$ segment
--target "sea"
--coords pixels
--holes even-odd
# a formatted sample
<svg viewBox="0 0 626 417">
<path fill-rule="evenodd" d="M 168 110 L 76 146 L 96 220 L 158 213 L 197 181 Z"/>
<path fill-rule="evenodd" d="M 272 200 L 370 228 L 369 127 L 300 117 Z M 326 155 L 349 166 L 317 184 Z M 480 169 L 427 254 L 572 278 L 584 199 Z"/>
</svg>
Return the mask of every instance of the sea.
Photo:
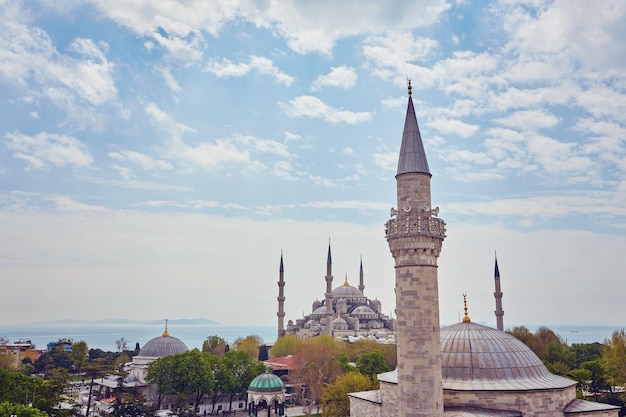
<svg viewBox="0 0 626 417">
<path fill-rule="evenodd" d="M 30 325 L 0 325 L 0 337 L 6 337 L 11 343 L 20 340 L 29 340 L 39 349 L 46 349 L 49 342 L 55 342 L 60 339 L 70 339 L 74 342 L 85 341 L 89 349 L 100 349 L 104 351 L 117 351 L 116 341 L 122 338 L 126 340 L 128 349 L 134 349 L 138 342 L 140 349 L 148 341 L 163 334 L 164 330 L 164 324 L 105 324 L 53 325 Z M 201 349 L 204 340 L 211 336 L 216 335 L 222 337 L 231 345 L 238 337 L 244 338 L 250 335 L 257 335 L 266 343 L 273 344 L 277 335 L 277 326 L 232 326 L 188 324 L 178 325 L 169 324 L 168 333 L 184 342 L 189 349 L 197 348 Z"/>
<path fill-rule="evenodd" d="M 164 326 L 155 324 L 79 324 L 75 325 L 26 325 L 18 326 L 0 325 L 0 337 L 5 337 L 11 342 L 28 339 L 39 349 L 46 349 L 48 343 L 67 338 L 74 342 L 85 341 L 90 349 L 101 349 L 105 351 L 117 351 L 116 340 L 124 338 L 129 349 L 134 349 L 137 343 L 141 347 L 151 339 L 161 336 L 164 330 Z M 267 344 L 273 344 L 277 335 L 277 326 L 229 326 L 219 325 L 179 324 L 167 327 L 169 334 L 183 341 L 189 349 L 197 348 L 201 349 L 203 343 L 209 336 L 216 335 L 221 337 L 231 344 L 239 337 L 243 338 L 250 335 L 257 335 Z M 602 342 L 610 337 L 614 331 L 623 328 L 614 326 L 600 325 L 541 325 L 549 328 L 562 338 L 568 344 Z M 540 325 L 525 325 L 533 333 Z"/>
</svg>

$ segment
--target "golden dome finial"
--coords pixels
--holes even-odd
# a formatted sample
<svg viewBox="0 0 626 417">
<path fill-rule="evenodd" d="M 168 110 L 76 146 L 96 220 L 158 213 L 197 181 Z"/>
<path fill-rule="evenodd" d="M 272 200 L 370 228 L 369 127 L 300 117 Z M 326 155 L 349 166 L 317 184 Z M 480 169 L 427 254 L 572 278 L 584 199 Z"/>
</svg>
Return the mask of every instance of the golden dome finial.
<svg viewBox="0 0 626 417">
<path fill-rule="evenodd" d="M 410 97 L 412 94 L 412 92 L 411 79 L 407 77 L 408 94 Z"/>
<path fill-rule="evenodd" d="M 162 335 L 162 337 L 168 337 L 170 336 L 168 332 L 168 319 L 165 319 L 165 329 Z"/>
<path fill-rule="evenodd" d="M 347 274 L 346 272 L 345 277 L 344 286 L 349 286 L 349 284 L 347 278 Z"/>
<path fill-rule="evenodd" d="M 470 318 L 468 315 L 468 310 L 466 298 L 466 294 L 464 292 L 463 296 L 464 300 L 464 312 L 463 323 L 467 323 L 471 322 Z"/>
</svg>

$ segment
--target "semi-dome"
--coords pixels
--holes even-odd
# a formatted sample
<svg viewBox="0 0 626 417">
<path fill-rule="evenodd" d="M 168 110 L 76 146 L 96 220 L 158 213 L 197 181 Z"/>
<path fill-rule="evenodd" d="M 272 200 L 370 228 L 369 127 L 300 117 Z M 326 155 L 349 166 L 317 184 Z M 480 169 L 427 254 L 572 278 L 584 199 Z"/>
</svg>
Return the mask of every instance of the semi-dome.
<svg viewBox="0 0 626 417">
<path fill-rule="evenodd" d="M 137 356 L 144 357 L 159 358 L 188 351 L 187 346 L 178 338 L 170 336 L 167 330 L 167 325 L 166 328 L 162 335 L 147 342 L 139 352 Z"/>
<path fill-rule="evenodd" d="M 366 306 L 359 306 L 352 310 L 352 314 L 357 315 L 375 315 L 376 313 L 370 308 Z"/>
<path fill-rule="evenodd" d="M 573 385 L 577 382 L 550 373 L 535 353 L 522 342 L 510 334 L 468 321 L 441 328 L 443 388 L 451 390 L 536 390 L 565 388 Z"/>
<path fill-rule="evenodd" d="M 248 388 L 249 391 L 272 393 L 279 393 L 285 390 L 285 386 L 282 380 L 277 376 L 269 372 L 269 370 L 266 370 L 266 373 L 259 375 L 253 379 Z"/>
</svg>

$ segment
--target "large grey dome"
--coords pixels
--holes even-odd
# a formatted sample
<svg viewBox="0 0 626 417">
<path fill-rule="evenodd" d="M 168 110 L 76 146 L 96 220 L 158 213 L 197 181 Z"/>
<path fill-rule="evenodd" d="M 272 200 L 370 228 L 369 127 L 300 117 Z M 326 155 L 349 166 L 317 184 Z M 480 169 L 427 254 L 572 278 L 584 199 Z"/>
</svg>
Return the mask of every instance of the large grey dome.
<svg viewBox="0 0 626 417">
<path fill-rule="evenodd" d="M 510 334 L 471 322 L 464 322 L 441 328 L 443 388 L 451 390 L 530 390 L 564 388 L 574 385 L 576 382 L 550 373 L 542 362 L 530 348 Z"/>
<path fill-rule="evenodd" d="M 170 336 L 166 329 L 162 336 L 152 339 L 145 344 L 139 352 L 137 356 L 146 357 L 159 358 L 188 351 L 187 346 L 178 338 Z"/>
<path fill-rule="evenodd" d="M 334 289 L 332 293 L 334 298 L 354 298 L 359 297 L 363 298 L 364 296 L 358 288 L 351 286 L 346 282 L 345 284 Z"/>
</svg>

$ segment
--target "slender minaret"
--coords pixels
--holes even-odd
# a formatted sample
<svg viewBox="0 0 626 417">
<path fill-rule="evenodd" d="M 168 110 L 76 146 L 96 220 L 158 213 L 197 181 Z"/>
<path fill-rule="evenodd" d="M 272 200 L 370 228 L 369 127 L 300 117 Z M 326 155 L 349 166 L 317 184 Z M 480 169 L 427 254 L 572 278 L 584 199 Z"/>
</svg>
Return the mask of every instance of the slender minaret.
<svg viewBox="0 0 626 417">
<path fill-rule="evenodd" d="M 397 370 L 399 392 L 398 409 L 400 417 L 443 417 L 444 408 L 443 401 L 441 349 L 438 294 L 437 261 L 445 235 L 445 222 L 437 217 L 439 208 L 431 209 L 430 174 L 412 100 L 411 84 L 409 79 L 408 84 L 409 97 L 396 177 L 397 185 L 397 209 L 391 209 L 392 219 L 385 224 L 387 242 L 395 261 L 396 279 Z"/>
<path fill-rule="evenodd" d="M 365 289 L 364 280 L 363 265 L 362 261 L 362 257 L 361 255 L 360 264 L 359 280 L 359 284 L 358 288 L 363 295 L 364 293 L 364 287 Z"/>
<path fill-rule="evenodd" d="M 333 279 L 332 272 L 332 264 L 331 253 L 330 240 L 329 242 L 327 260 L 327 272 L 325 277 L 326 283 L 326 291 L 325 295 L 326 311 L 325 315 L 326 319 L 326 334 L 332 334 L 332 322 L 334 314 L 333 310 L 332 299 L 332 283 Z"/>
<path fill-rule="evenodd" d="M 497 322 L 497 330 L 504 331 L 503 321 L 504 311 L 502 307 L 502 298 L 503 294 L 501 291 L 501 285 L 500 276 L 497 259 L 497 253 L 495 256 L 495 270 L 494 274 L 495 286 L 494 298 L 495 296 L 496 307 L 495 314 Z"/>
<path fill-rule="evenodd" d="M 283 255 L 281 250 L 280 264 L 279 269 L 279 279 L 278 284 L 279 290 L 279 294 L 277 298 L 278 302 L 278 310 L 277 314 L 278 318 L 278 337 L 283 336 L 285 332 L 284 327 L 284 319 L 285 315 L 284 308 L 284 300 L 285 302 L 284 289 L 285 284 L 284 280 L 284 276 Z"/>
</svg>

